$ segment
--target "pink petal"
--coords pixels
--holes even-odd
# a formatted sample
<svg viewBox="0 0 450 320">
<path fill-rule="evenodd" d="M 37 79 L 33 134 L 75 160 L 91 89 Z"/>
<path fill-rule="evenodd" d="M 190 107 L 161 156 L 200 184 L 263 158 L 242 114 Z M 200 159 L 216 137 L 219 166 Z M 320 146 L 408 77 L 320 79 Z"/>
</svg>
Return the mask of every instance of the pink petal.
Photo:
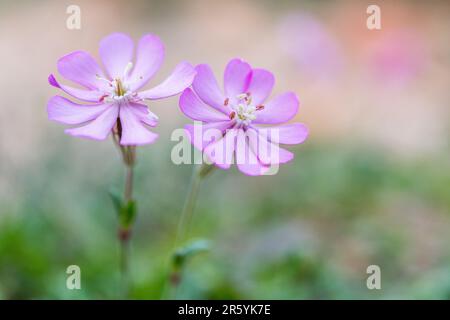
<svg viewBox="0 0 450 320">
<path fill-rule="evenodd" d="M 308 128 L 304 125 L 300 123 L 293 123 L 291 124 L 282 125 L 274 127 L 256 127 L 260 134 L 264 136 L 270 141 L 275 143 L 286 144 L 299 144 L 305 141 L 309 133 Z"/>
<path fill-rule="evenodd" d="M 270 167 L 263 164 L 259 161 L 256 155 L 252 149 L 249 145 L 246 135 L 241 128 L 238 133 L 237 139 L 236 150 L 236 161 L 238 169 L 245 174 L 251 176 L 256 176 L 265 174 L 270 168 Z"/>
<path fill-rule="evenodd" d="M 120 118 L 122 129 L 122 137 L 120 143 L 122 145 L 139 145 L 148 144 L 153 142 L 157 139 L 158 135 L 146 129 L 136 113 L 140 111 L 135 106 L 131 105 L 122 105 L 120 109 Z"/>
<path fill-rule="evenodd" d="M 136 62 L 135 64 L 129 80 L 131 90 L 135 91 L 145 85 L 154 75 L 159 69 L 164 59 L 164 45 L 157 36 L 150 34 L 146 34 L 140 40 L 137 49 L 136 58 Z"/>
<path fill-rule="evenodd" d="M 133 57 L 134 45 L 133 41 L 128 35 L 121 33 L 114 33 L 107 36 L 100 41 L 99 50 L 100 55 L 103 63 L 109 75 L 112 79 L 117 78 L 122 78 L 124 74 L 126 67 L 128 63 L 133 61 Z"/>
<path fill-rule="evenodd" d="M 129 103 L 129 104 L 132 108 L 130 109 L 143 123 L 152 127 L 154 127 L 158 124 L 158 120 L 159 120 L 158 116 L 151 112 L 146 105 L 137 103 Z"/>
<path fill-rule="evenodd" d="M 297 112 L 299 107 L 299 103 L 298 99 L 294 93 L 288 92 L 277 96 L 273 99 L 264 105 L 264 109 L 256 112 L 256 120 L 253 120 L 253 123 L 258 124 L 276 124 L 285 122 L 291 119 L 295 116 Z"/>
<path fill-rule="evenodd" d="M 95 89 L 99 89 L 104 90 L 107 85 L 105 82 L 98 79 L 97 75 L 101 77 L 105 77 L 102 71 L 92 56 L 85 52 L 81 51 L 75 51 L 59 59 L 57 63 L 57 67 L 60 74 L 65 78 L 92 90 Z"/>
<path fill-rule="evenodd" d="M 269 142 L 266 137 L 260 134 L 254 129 L 248 129 L 246 132 L 249 138 L 249 144 L 252 150 L 257 156 L 261 163 L 265 165 L 279 164 L 286 163 L 290 161 L 294 158 L 294 154 L 289 151 L 279 147 L 274 143 Z"/>
<path fill-rule="evenodd" d="M 228 129 L 232 127 L 232 122 L 228 121 L 224 121 L 222 122 L 214 122 L 206 124 L 202 124 L 196 123 L 192 126 L 191 124 L 184 126 L 191 143 L 198 149 L 201 151 L 214 141 L 210 140 L 212 132 L 211 129 L 219 130 L 223 134 Z"/>
<path fill-rule="evenodd" d="M 80 100 L 90 102 L 99 102 L 102 97 L 105 93 L 95 90 L 85 90 L 59 84 L 53 75 L 49 75 L 48 80 L 49 84 L 64 91 L 66 93 Z"/>
<path fill-rule="evenodd" d="M 194 120 L 198 120 L 206 122 L 224 121 L 229 120 L 228 116 L 218 112 L 213 109 L 202 102 L 189 87 L 182 93 L 179 101 L 179 105 L 183 113 L 190 118 Z"/>
<path fill-rule="evenodd" d="M 143 91 L 139 93 L 140 98 L 151 99 L 149 100 L 164 98 L 178 94 L 191 85 L 194 79 L 196 72 L 194 68 L 187 62 L 179 63 L 173 72 L 164 82 L 157 86 L 149 90 Z"/>
<path fill-rule="evenodd" d="M 261 105 L 267 99 L 271 92 L 273 88 L 275 82 L 274 77 L 272 73 L 266 70 L 262 69 L 252 69 L 252 75 L 249 86 L 247 90 L 251 95 L 252 100 L 253 104 L 257 105 Z"/>
<path fill-rule="evenodd" d="M 108 136 L 116 122 L 118 117 L 119 109 L 118 105 L 110 105 L 107 109 L 94 120 L 88 124 L 84 126 L 76 128 L 66 129 L 65 132 L 73 136 L 82 137 L 97 140 L 104 140 Z"/>
<path fill-rule="evenodd" d="M 208 157 L 214 164 L 220 168 L 225 169 L 229 169 L 233 161 L 233 155 L 235 151 L 236 142 L 236 138 L 238 133 L 238 129 L 228 129 L 226 133 L 223 138 L 215 142 L 209 144 L 204 150 Z"/>
<path fill-rule="evenodd" d="M 61 123 L 68 124 L 80 124 L 92 120 L 96 118 L 104 111 L 110 106 L 106 104 L 83 105 L 75 103 L 63 97 L 59 96 L 54 96 L 48 101 L 47 108 L 48 116 L 49 120 L 53 120 Z"/>
<path fill-rule="evenodd" d="M 251 68 L 249 64 L 240 59 L 234 59 L 230 61 L 226 67 L 224 75 L 224 83 L 225 95 L 232 100 L 236 99 L 236 96 L 243 93 L 246 93 L 248 88 L 251 77 Z"/>
<path fill-rule="evenodd" d="M 218 84 L 210 67 L 205 64 L 201 64 L 196 67 L 197 74 L 192 85 L 194 90 L 201 100 L 208 105 L 223 113 L 228 114 L 232 111 L 230 107 L 224 105 L 225 97 L 219 88 Z"/>
</svg>

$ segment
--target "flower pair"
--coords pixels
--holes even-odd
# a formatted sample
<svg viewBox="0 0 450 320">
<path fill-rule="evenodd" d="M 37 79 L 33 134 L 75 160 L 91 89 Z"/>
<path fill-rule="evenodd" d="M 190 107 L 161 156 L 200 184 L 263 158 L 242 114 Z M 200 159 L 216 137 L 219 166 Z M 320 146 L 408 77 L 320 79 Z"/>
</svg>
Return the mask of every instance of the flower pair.
<svg viewBox="0 0 450 320">
<path fill-rule="evenodd" d="M 290 92 L 278 96 L 268 102 L 264 102 L 270 94 L 274 84 L 274 76 L 268 71 L 261 69 L 252 69 L 249 64 L 239 59 L 232 59 L 226 67 L 224 78 L 224 92 L 221 91 L 209 66 L 202 64 L 195 68 L 185 61 L 178 64 L 170 76 L 159 85 L 151 89 L 140 91 L 160 68 L 164 58 L 164 46 L 158 37 L 150 34 L 141 37 L 135 53 L 133 40 L 127 34 L 115 33 L 101 39 L 99 53 L 106 71 L 105 73 L 91 56 L 83 51 L 76 51 L 61 58 L 57 65 L 59 73 L 66 79 L 80 85 L 83 89 L 67 86 L 59 83 L 52 74 L 48 77 L 49 83 L 75 98 L 90 104 L 80 104 L 59 96 L 54 96 L 49 100 L 47 108 L 49 119 L 78 127 L 66 129 L 66 133 L 75 136 L 99 140 L 103 140 L 114 130 L 120 132 L 120 144 L 124 146 L 149 144 L 156 140 L 158 135 L 148 130 L 146 126 L 155 127 L 159 118 L 149 110 L 143 101 L 161 99 L 183 92 L 179 102 L 181 109 L 189 118 L 203 122 L 199 137 L 194 125 L 187 125 L 186 129 L 193 144 L 208 155 L 211 161 L 221 168 L 228 170 L 234 153 L 239 170 L 248 175 L 264 174 L 271 165 L 288 162 L 293 158 L 293 154 L 285 149 L 279 148 L 277 144 L 295 144 L 303 142 L 307 135 L 306 127 L 298 123 L 281 125 L 269 130 L 264 125 L 277 125 L 292 119 L 298 111 L 299 103 L 295 94 Z M 207 139 L 204 133 L 209 129 L 217 129 L 221 134 L 213 139 Z M 263 154 L 268 145 L 271 150 L 269 156 Z M 272 134 L 274 129 L 276 133 L 276 140 Z"/>
</svg>

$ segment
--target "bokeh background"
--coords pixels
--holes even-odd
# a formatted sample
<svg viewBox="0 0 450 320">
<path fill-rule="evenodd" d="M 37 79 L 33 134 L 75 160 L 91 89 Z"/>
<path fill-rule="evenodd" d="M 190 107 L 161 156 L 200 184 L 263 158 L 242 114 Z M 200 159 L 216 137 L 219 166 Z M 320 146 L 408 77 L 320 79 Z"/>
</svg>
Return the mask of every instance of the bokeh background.
<svg viewBox="0 0 450 320">
<path fill-rule="evenodd" d="M 158 34 L 166 45 L 166 61 L 152 84 L 162 81 L 180 60 L 210 64 L 219 79 L 228 60 L 239 56 L 255 66 L 272 70 L 276 76 L 275 94 L 292 89 L 300 96 L 301 108 L 296 119 L 311 128 L 308 142 L 291 148 L 297 157 L 274 176 L 253 178 L 244 176 L 235 169 L 215 172 L 203 183 L 190 237 L 210 240 L 211 250 L 193 257 L 187 265 L 179 294 L 180 298 L 281 299 L 380 299 L 450 298 L 450 168 L 449 164 L 450 4 L 444 1 L 297 1 L 239 0 L 217 1 L 0 1 L 1 116 L 0 121 L 0 298 L 5 299 L 115 299 L 119 293 L 118 250 L 115 213 L 107 192 L 111 188 L 122 189 L 124 169 L 112 141 L 98 142 L 65 136 L 62 125 L 47 121 L 46 102 L 53 95 L 61 93 L 47 84 L 47 75 L 56 72 L 56 59 L 74 50 L 86 50 L 98 57 L 98 41 L 115 30 L 129 33 L 136 41 L 147 32 Z M 175 166 L 170 160 L 171 132 L 189 121 L 179 110 L 176 97 L 151 103 L 149 108 L 160 116 L 158 143 L 138 149 L 135 195 L 140 209 L 132 243 L 132 299 L 160 299 L 177 225 L 192 168 L 188 165 Z M 83 290 L 66 289 L 66 267 L 72 264 L 81 266 Z M 382 290 L 366 289 L 366 267 L 378 264 L 382 273 Z M 381 7 L 382 30 L 367 30 L 367 6 L 375 3 Z M 81 30 L 66 29 L 66 7 L 73 4 L 81 6 Z"/>
</svg>

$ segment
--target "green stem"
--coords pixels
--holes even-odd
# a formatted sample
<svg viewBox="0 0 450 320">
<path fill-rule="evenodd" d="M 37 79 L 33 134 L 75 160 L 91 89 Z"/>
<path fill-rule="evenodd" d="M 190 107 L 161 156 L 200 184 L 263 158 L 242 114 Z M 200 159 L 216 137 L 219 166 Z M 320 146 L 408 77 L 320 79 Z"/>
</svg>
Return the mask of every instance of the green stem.
<svg viewBox="0 0 450 320">
<path fill-rule="evenodd" d="M 120 262 L 121 284 L 122 297 L 125 299 L 128 297 L 129 289 L 129 257 L 130 245 L 129 243 L 131 235 L 131 226 L 127 226 L 119 225 L 119 234 L 118 236 L 120 244 Z M 124 200 L 126 204 L 132 201 L 133 181 L 134 174 L 133 173 L 133 164 L 126 164 L 126 174 L 124 194 Z"/>
<path fill-rule="evenodd" d="M 194 212 L 195 206 L 198 196 L 199 188 L 204 177 L 206 177 L 212 170 L 215 166 L 203 164 L 201 167 L 194 166 L 190 181 L 186 198 L 183 207 L 177 229 L 176 237 L 175 238 L 173 254 L 186 239 L 190 229 L 191 222 Z M 182 267 L 176 267 L 172 265 L 169 280 L 170 284 L 170 288 L 168 288 L 167 281 L 163 293 L 163 297 L 167 296 L 167 291 L 170 290 L 169 297 L 174 297 L 176 300 L 178 288 L 182 279 Z"/>
<path fill-rule="evenodd" d="M 199 188 L 202 178 L 200 175 L 200 168 L 194 167 L 190 181 L 188 191 L 183 207 L 178 225 L 177 230 L 175 241 L 175 249 L 179 246 L 180 242 L 184 241 L 187 234 L 189 230 L 190 223 L 192 219 L 196 201 L 198 196 Z"/>
<path fill-rule="evenodd" d="M 133 181 L 134 175 L 133 165 L 127 165 L 126 179 L 125 182 L 124 198 L 125 202 L 128 202 L 132 200 L 133 185 Z"/>
<path fill-rule="evenodd" d="M 120 263 L 121 285 L 121 295 L 123 299 L 127 299 L 128 298 L 129 288 L 129 237 L 130 236 L 127 235 L 123 236 L 119 236 L 120 242 Z"/>
<path fill-rule="evenodd" d="M 122 212 L 121 214 L 127 214 L 127 217 L 119 217 L 119 224 L 118 237 L 120 245 L 120 259 L 121 288 L 122 296 L 124 299 L 128 298 L 130 277 L 129 278 L 130 242 L 132 224 L 135 218 L 134 216 L 135 204 L 133 198 L 133 191 L 134 169 L 136 154 L 136 146 L 121 146 L 120 141 L 122 134 L 122 127 L 119 119 L 117 119 L 116 127 L 113 130 L 112 135 L 114 142 L 121 152 L 126 171 L 124 194 L 122 206 L 126 205 L 126 213 Z M 129 207 L 131 204 L 133 208 L 133 216 L 130 217 Z"/>
</svg>

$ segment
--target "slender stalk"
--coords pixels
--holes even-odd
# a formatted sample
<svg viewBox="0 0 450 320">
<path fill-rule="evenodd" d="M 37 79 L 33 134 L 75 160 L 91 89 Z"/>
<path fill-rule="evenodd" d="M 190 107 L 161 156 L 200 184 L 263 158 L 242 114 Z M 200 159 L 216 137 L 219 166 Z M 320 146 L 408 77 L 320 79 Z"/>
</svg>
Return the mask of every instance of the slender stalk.
<svg viewBox="0 0 450 320">
<path fill-rule="evenodd" d="M 129 237 L 127 236 L 119 236 L 120 242 L 120 263 L 121 285 L 121 295 L 123 299 L 128 299 L 129 287 Z"/>
<path fill-rule="evenodd" d="M 179 245 L 184 241 L 189 231 L 192 218 L 195 206 L 196 201 L 198 197 L 199 189 L 201 182 L 200 169 L 194 166 L 191 177 L 189 185 L 188 190 L 178 224 L 174 245 L 174 252 L 178 249 Z M 182 277 L 181 272 L 183 271 L 179 268 L 175 268 L 173 265 L 171 269 L 170 280 L 170 297 L 177 298 L 178 289 L 181 282 Z"/>
<path fill-rule="evenodd" d="M 121 284 L 121 289 L 123 298 L 125 299 L 128 297 L 129 285 L 129 257 L 130 245 L 129 243 L 131 235 L 131 227 L 119 225 L 119 234 L 118 236 L 120 244 L 120 262 Z M 125 203 L 132 201 L 133 181 L 134 174 L 133 165 L 126 165 L 126 173 L 124 195 L 124 199 Z"/>
<path fill-rule="evenodd" d="M 175 250 L 179 249 L 179 247 L 186 239 L 190 229 L 191 222 L 199 192 L 199 188 L 204 177 L 208 175 L 215 166 L 203 164 L 201 167 L 194 166 L 185 200 L 178 225 L 175 239 L 173 252 L 175 255 Z M 170 287 L 169 288 L 167 281 L 163 290 L 163 297 L 166 297 L 170 290 L 169 297 L 176 298 L 178 289 L 182 279 L 182 267 L 176 266 L 171 266 L 171 270 L 169 280 Z"/>
<path fill-rule="evenodd" d="M 118 238 L 120 245 L 120 262 L 121 288 L 122 296 L 125 300 L 128 296 L 130 279 L 129 275 L 129 264 L 130 246 L 131 230 L 134 219 L 134 211 L 135 209 L 133 201 L 133 191 L 134 169 L 136 154 L 136 146 L 124 146 L 120 145 L 122 130 L 119 118 L 115 127 L 112 132 L 113 140 L 114 142 L 121 152 L 126 169 L 124 192 L 123 201 L 124 211 L 119 214 L 127 216 L 123 217 L 119 216 L 119 221 Z M 131 205 L 133 209 L 129 209 Z M 131 212 L 132 212 L 132 216 L 130 217 Z"/>
<path fill-rule="evenodd" d="M 177 248 L 180 242 L 184 241 L 188 233 L 194 210 L 196 201 L 198 196 L 199 188 L 201 182 L 200 169 L 196 167 L 194 167 L 191 177 L 187 195 L 184 203 L 180 218 L 178 225 L 177 230 L 175 241 L 175 248 Z"/>
<path fill-rule="evenodd" d="M 125 203 L 132 200 L 133 184 L 134 173 L 133 166 L 131 165 L 127 165 L 125 185 L 124 196 Z"/>
</svg>

